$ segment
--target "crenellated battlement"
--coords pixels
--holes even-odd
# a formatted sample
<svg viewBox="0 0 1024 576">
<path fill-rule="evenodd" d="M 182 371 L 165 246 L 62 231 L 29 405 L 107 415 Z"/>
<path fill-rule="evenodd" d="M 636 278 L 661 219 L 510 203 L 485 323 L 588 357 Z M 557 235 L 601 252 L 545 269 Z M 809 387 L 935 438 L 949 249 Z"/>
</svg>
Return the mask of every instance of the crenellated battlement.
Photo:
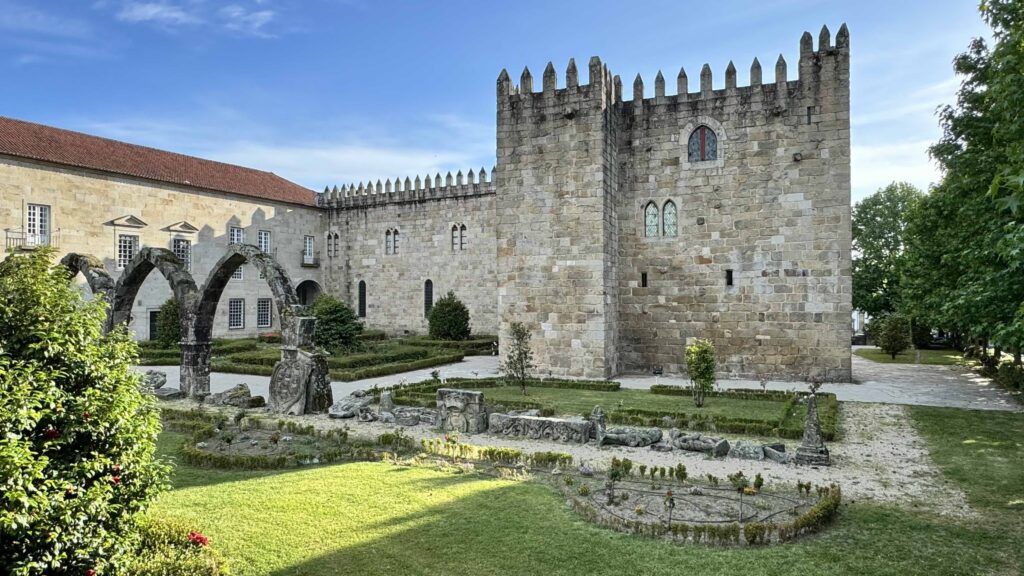
<svg viewBox="0 0 1024 576">
<path fill-rule="evenodd" d="M 528 67 L 524 68 L 518 84 L 513 83 L 507 70 L 502 70 L 497 80 L 497 93 L 500 106 L 526 100 L 562 100 L 577 96 L 594 98 L 601 104 L 609 106 L 631 102 L 636 108 L 645 102 L 684 102 L 733 96 L 760 96 L 784 99 L 803 84 L 822 81 L 822 76 L 818 72 L 829 58 L 848 67 L 849 51 L 849 32 L 845 23 L 840 27 L 833 44 L 828 26 L 823 26 L 819 34 L 818 47 L 815 51 L 813 37 L 809 32 L 804 32 L 799 43 L 799 56 L 796 79 L 788 79 L 788 64 L 781 53 L 775 64 L 775 72 L 772 84 L 764 84 L 761 62 L 755 57 L 749 69 L 749 85 L 739 86 L 737 82 L 737 69 L 731 60 L 724 73 L 724 89 L 713 88 L 713 73 L 710 65 L 705 63 L 700 70 L 698 91 L 690 92 L 688 76 L 684 68 L 677 73 L 676 94 L 667 94 L 665 76 L 659 71 L 654 82 L 654 98 L 644 98 L 644 80 L 639 74 L 634 78 L 632 98 L 628 101 L 623 98 L 623 84 L 619 75 L 612 75 L 597 56 L 590 58 L 588 83 L 581 86 L 575 60 L 570 58 L 564 75 L 565 86 L 559 89 L 558 78 L 553 62 L 548 63 L 543 74 L 540 91 L 535 92 L 532 74 Z"/>
<path fill-rule="evenodd" d="M 418 174 L 415 178 L 406 177 L 373 182 L 326 187 L 318 197 L 318 206 L 327 208 L 344 209 L 396 203 L 417 202 L 449 198 L 477 196 L 495 193 L 494 167 L 489 175 L 486 169 L 482 167 L 477 173 L 470 169 L 465 174 L 460 170 L 454 175 L 449 171 L 444 177 L 439 173 L 432 177 L 429 174 L 421 178 Z"/>
</svg>

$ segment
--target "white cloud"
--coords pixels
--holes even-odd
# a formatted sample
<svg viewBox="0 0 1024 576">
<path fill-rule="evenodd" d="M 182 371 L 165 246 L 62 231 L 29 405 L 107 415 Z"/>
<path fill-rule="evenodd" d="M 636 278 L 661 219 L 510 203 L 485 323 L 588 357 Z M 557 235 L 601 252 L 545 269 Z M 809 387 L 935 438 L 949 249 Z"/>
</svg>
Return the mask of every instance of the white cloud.
<svg viewBox="0 0 1024 576">
<path fill-rule="evenodd" d="M 126 2 L 116 16 L 118 20 L 134 23 L 143 22 L 150 22 L 168 25 L 195 24 L 202 21 L 199 17 L 180 6 L 163 2 Z"/>
<path fill-rule="evenodd" d="M 928 157 L 928 147 L 935 142 L 927 139 L 872 145 L 853 145 L 851 152 L 852 201 L 856 201 L 895 181 L 907 181 L 924 190 L 927 190 L 930 184 L 938 182 L 941 178 L 939 167 Z"/>
<path fill-rule="evenodd" d="M 271 36 L 264 31 L 264 27 L 274 19 L 275 13 L 271 10 L 249 11 L 238 5 L 229 5 L 219 10 L 219 15 L 223 20 L 225 28 L 235 32 L 264 37 Z"/>
</svg>

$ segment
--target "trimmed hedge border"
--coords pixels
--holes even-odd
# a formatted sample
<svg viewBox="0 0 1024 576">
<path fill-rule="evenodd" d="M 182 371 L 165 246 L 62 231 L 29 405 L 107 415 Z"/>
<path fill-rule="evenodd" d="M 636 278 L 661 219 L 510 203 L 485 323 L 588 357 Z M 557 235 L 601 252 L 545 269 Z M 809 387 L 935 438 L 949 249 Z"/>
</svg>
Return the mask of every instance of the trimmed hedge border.
<svg viewBox="0 0 1024 576">
<path fill-rule="evenodd" d="M 532 467 L 548 469 L 559 467 L 564 468 L 571 466 L 574 458 L 568 453 L 546 451 L 540 452 L 527 453 L 515 448 L 482 446 L 452 442 L 447 442 L 440 438 L 433 439 L 422 439 L 420 443 L 422 450 L 427 453 L 449 458 L 456 458 L 490 462 L 505 465 L 522 465 Z"/>
<path fill-rule="evenodd" d="M 498 341 L 496 336 L 476 336 L 466 340 L 460 341 L 454 341 L 430 339 L 428 336 L 414 336 L 400 340 L 401 343 L 412 346 L 432 348 L 449 348 L 461 350 L 466 356 L 475 355 L 488 355 L 492 354 L 493 344 Z"/>
<path fill-rule="evenodd" d="M 344 371 L 331 371 L 331 379 L 343 381 L 352 381 L 394 374 L 452 363 L 461 362 L 465 355 L 459 351 L 448 355 L 434 356 L 412 361 L 372 366 Z"/>
<path fill-rule="evenodd" d="M 636 520 L 615 520 L 597 513 L 593 505 L 579 497 L 576 491 L 569 489 L 562 490 L 569 500 L 572 508 L 585 519 L 599 526 L 622 532 L 657 538 L 668 538 L 679 543 L 726 545 L 767 545 L 773 542 L 772 534 L 776 534 L 775 543 L 789 542 L 800 536 L 817 532 L 831 522 L 837 514 L 841 503 L 841 489 L 837 484 L 821 489 L 819 500 L 813 507 L 790 522 L 760 522 L 741 524 L 735 522 L 728 524 L 703 524 L 673 523 L 671 528 L 660 522 L 647 523 Z"/>
</svg>

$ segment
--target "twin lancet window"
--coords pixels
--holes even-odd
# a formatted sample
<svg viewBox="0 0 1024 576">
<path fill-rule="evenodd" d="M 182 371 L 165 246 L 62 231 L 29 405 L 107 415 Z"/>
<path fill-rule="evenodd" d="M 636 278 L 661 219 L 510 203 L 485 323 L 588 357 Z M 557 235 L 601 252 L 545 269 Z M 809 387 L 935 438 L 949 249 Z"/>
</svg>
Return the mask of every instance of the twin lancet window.
<svg viewBox="0 0 1024 576">
<path fill-rule="evenodd" d="M 650 237 L 666 236 L 667 237 L 674 237 L 678 235 L 678 215 L 677 208 L 673 201 L 669 200 L 663 205 L 659 219 L 659 207 L 653 202 L 649 202 L 645 208 L 644 212 L 645 226 L 645 236 Z"/>
<path fill-rule="evenodd" d="M 399 253 L 399 241 L 400 235 L 398 229 L 387 229 L 385 237 L 385 255 L 394 255 Z"/>
</svg>

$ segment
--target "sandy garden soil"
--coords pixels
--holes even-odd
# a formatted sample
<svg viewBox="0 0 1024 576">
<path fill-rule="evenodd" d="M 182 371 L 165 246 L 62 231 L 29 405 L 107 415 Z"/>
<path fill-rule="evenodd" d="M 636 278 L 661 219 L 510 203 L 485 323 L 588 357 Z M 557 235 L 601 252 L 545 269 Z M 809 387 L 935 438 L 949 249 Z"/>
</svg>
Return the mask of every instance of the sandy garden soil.
<svg viewBox="0 0 1024 576">
<path fill-rule="evenodd" d="M 951 517 L 969 517 L 974 515 L 961 491 L 943 478 L 929 456 L 924 442 L 913 427 L 906 407 L 897 405 L 845 402 L 840 405 L 842 440 L 829 444 L 832 461 L 831 467 L 811 467 L 777 463 L 769 460 L 751 461 L 732 458 L 711 459 L 702 454 L 682 451 L 656 452 L 648 448 L 610 447 L 599 448 L 592 442 L 585 445 L 509 438 L 487 434 L 461 436 L 459 441 L 479 445 L 517 448 L 527 452 L 546 451 L 564 452 L 599 469 L 606 468 L 613 456 L 629 458 L 637 465 L 672 467 L 681 462 L 686 466 L 690 478 L 700 478 L 710 473 L 725 481 L 727 475 L 742 470 L 749 479 L 761 472 L 768 490 L 795 486 L 799 480 L 821 486 L 837 482 L 842 488 L 844 501 L 868 500 L 930 511 Z M 359 422 L 355 419 L 333 419 L 323 415 L 291 417 L 304 425 L 312 424 L 318 428 L 350 427 L 352 437 L 375 438 L 382 433 L 402 427 L 391 424 Z M 435 438 L 441 434 L 423 424 L 404 429 L 414 439 Z M 195 405 L 184 401 L 167 402 L 176 408 L 188 408 Z M 794 452 L 799 442 L 787 441 L 787 452 Z M 733 442 L 743 437 L 725 434 L 728 441 Z"/>
</svg>

